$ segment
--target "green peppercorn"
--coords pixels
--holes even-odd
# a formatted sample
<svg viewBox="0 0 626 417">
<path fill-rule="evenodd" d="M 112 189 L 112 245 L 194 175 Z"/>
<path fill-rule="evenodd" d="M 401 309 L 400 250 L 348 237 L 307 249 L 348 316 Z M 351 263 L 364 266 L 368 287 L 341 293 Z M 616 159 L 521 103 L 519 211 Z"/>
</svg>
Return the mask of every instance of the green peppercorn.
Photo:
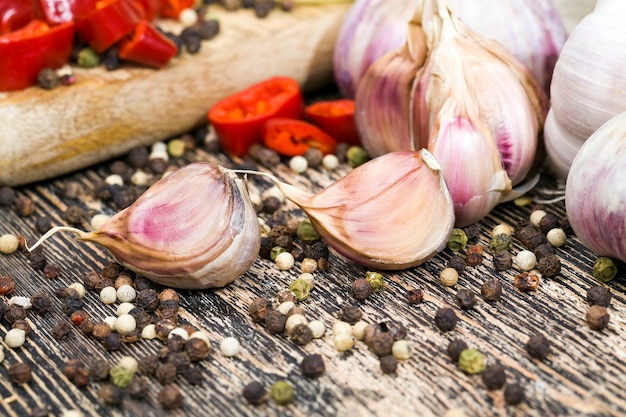
<svg viewBox="0 0 626 417">
<path fill-rule="evenodd" d="M 315 242 L 320 240 L 320 236 L 315 230 L 310 220 L 306 219 L 299 223 L 297 229 L 296 233 L 298 238 L 305 244 L 311 244 Z"/>
<path fill-rule="evenodd" d="M 127 387 L 131 383 L 135 373 L 134 370 L 122 366 L 116 365 L 110 369 L 109 374 L 112 383 L 117 387 L 122 389 Z"/>
<path fill-rule="evenodd" d="M 271 398 L 279 405 L 287 405 L 293 401 L 295 397 L 295 393 L 293 387 L 286 381 L 278 381 L 271 386 L 270 394 Z"/>
<path fill-rule="evenodd" d="M 617 266 L 611 258 L 607 257 L 599 257 L 596 261 L 593 268 L 593 274 L 594 278 L 598 280 L 605 283 L 610 281 L 616 276 L 617 272 Z"/>
<path fill-rule="evenodd" d="M 96 67 L 99 63 L 100 59 L 99 55 L 90 47 L 85 47 L 80 50 L 78 54 L 77 63 L 79 67 L 84 68 L 92 68 Z"/>
<path fill-rule="evenodd" d="M 282 247 L 280 246 L 273 246 L 270 253 L 270 258 L 273 262 L 274 261 L 278 254 L 285 252 L 287 251 Z"/>
<path fill-rule="evenodd" d="M 298 278 L 290 283 L 289 289 L 294 293 L 297 300 L 302 301 L 308 298 L 312 287 L 311 283 L 307 282 L 306 279 Z"/>
<path fill-rule="evenodd" d="M 490 242 L 489 247 L 490 251 L 493 253 L 504 250 L 508 250 L 512 243 L 512 235 L 504 233 L 500 233 L 500 234 L 493 236 Z"/>
<path fill-rule="evenodd" d="M 369 160 L 369 157 L 366 151 L 362 147 L 358 146 L 352 146 L 348 148 L 346 156 L 349 164 L 351 167 L 355 168 L 363 164 Z"/>
<path fill-rule="evenodd" d="M 468 239 L 467 235 L 463 229 L 459 228 L 454 228 L 449 238 L 447 243 L 447 247 L 452 251 L 457 252 L 465 248 L 468 243 Z"/>
<path fill-rule="evenodd" d="M 485 363 L 484 358 L 481 352 L 474 348 L 470 348 L 462 351 L 459 357 L 458 365 L 460 369 L 464 372 L 468 374 L 477 374 L 483 372 L 486 366 Z"/>
<path fill-rule="evenodd" d="M 380 273 L 371 271 L 367 271 L 365 275 L 365 279 L 371 284 L 372 288 L 372 292 L 380 292 L 384 287 L 384 276 Z"/>
</svg>

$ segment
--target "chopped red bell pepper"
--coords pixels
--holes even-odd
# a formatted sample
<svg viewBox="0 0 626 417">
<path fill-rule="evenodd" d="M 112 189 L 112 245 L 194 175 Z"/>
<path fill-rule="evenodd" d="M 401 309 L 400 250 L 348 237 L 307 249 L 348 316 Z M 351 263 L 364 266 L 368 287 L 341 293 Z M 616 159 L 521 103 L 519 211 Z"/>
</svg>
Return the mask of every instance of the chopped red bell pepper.
<svg viewBox="0 0 626 417">
<path fill-rule="evenodd" d="M 303 98 L 299 85 L 295 79 L 287 77 L 273 77 L 251 86 L 216 103 L 208 112 L 208 119 L 214 128 L 223 150 L 231 154 L 239 156 L 245 155 L 252 144 L 263 142 L 262 132 L 264 124 L 271 118 L 284 117 L 299 119 L 303 117 Z"/>
<path fill-rule="evenodd" d="M 151 21 L 160 16 L 165 5 L 165 0 L 138 0 L 144 10 L 145 14 L 144 19 L 150 21 Z"/>
<path fill-rule="evenodd" d="M 155 68 L 160 68 L 167 64 L 177 53 L 178 49 L 175 43 L 148 21 L 143 20 L 138 23 L 131 34 L 118 43 L 119 58 Z"/>
<path fill-rule="evenodd" d="M 313 124 L 298 119 L 282 118 L 272 118 L 265 123 L 263 133 L 263 138 L 265 146 L 285 156 L 293 156 L 302 155 L 310 148 L 317 148 L 325 155 L 334 152 L 337 144 L 334 138 L 324 132 Z"/>
<path fill-rule="evenodd" d="M 46 67 L 53 68 L 59 68 L 69 61 L 73 46 L 74 36 L 74 23 L 70 22 L 50 27 L 46 22 L 35 19 L 19 30 L 0 36 L 0 91 L 11 91 L 23 89 L 36 84 L 39 71 Z"/>
<path fill-rule="evenodd" d="M 0 35 L 6 34 L 10 32 L 15 31 L 27 25 L 32 20 L 36 18 L 37 11 L 32 0 L 2 0 L 0 3 Z"/>
<path fill-rule="evenodd" d="M 160 14 L 163 18 L 164 17 L 176 19 L 180 16 L 181 11 L 187 8 L 192 8 L 196 0 L 165 0 L 165 4 Z"/>
<path fill-rule="evenodd" d="M 95 7 L 96 0 L 35 0 L 36 5 L 43 19 L 50 24 L 58 24 L 68 22 L 84 16 Z"/>
<path fill-rule="evenodd" d="M 76 21 L 76 29 L 80 37 L 88 43 L 97 53 L 101 53 L 130 33 L 138 22 L 143 19 L 144 11 L 141 5 L 134 0 L 102 0 L 97 2 L 94 10 L 83 18 Z"/>
<path fill-rule="evenodd" d="M 356 125 L 354 115 L 355 107 L 354 100 L 348 99 L 340 99 L 336 100 L 321 101 L 310 105 L 305 108 L 305 117 L 325 132 L 340 142 L 346 142 L 352 145 L 361 145 L 360 139 Z"/>
</svg>

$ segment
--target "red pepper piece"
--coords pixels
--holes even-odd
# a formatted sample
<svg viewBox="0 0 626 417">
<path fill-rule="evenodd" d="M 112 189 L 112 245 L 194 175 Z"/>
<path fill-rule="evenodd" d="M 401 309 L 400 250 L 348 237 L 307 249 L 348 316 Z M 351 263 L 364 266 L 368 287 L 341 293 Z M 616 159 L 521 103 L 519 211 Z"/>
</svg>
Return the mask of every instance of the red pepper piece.
<svg viewBox="0 0 626 417">
<path fill-rule="evenodd" d="M 2 0 L 0 3 L 0 35 L 6 34 L 10 32 L 15 31 L 27 25 L 31 20 L 35 19 L 37 11 L 31 0 Z"/>
<path fill-rule="evenodd" d="M 271 118 L 284 117 L 299 119 L 303 117 L 303 97 L 297 81 L 288 77 L 273 77 L 251 86 L 216 103 L 208 112 L 208 119 L 214 128 L 223 150 L 231 154 L 239 156 L 245 155 L 252 144 L 263 142 L 262 132 L 264 124 Z"/>
<path fill-rule="evenodd" d="M 354 115 L 355 107 L 354 100 L 346 99 L 339 99 L 337 100 L 330 100 L 317 102 L 306 107 L 305 112 L 306 118 L 325 132 L 340 142 L 346 142 L 352 145 L 361 145 L 360 139 L 356 125 Z"/>
<path fill-rule="evenodd" d="M 44 21 L 52 25 L 73 21 L 78 18 L 82 17 L 95 8 L 96 0 L 35 0 L 36 5 Z"/>
<path fill-rule="evenodd" d="M 144 20 L 139 22 L 131 34 L 127 37 L 121 40 L 118 44 L 119 58 L 155 68 L 160 68 L 167 64 L 177 53 L 178 49 L 175 43 L 149 22 Z"/>
<path fill-rule="evenodd" d="M 74 38 L 74 23 L 70 22 L 50 27 L 46 22 L 39 20 L 33 20 L 23 28 L 0 37 L 0 91 L 9 91 L 20 90 L 36 84 L 39 71 L 44 68 L 59 68 L 68 62 L 72 51 Z"/>
<path fill-rule="evenodd" d="M 176 19 L 178 18 L 182 10 L 188 8 L 192 8 L 196 0 L 165 0 L 165 4 L 162 10 L 160 16 L 164 17 Z"/>
<path fill-rule="evenodd" d="M 264 145 L 285 156 L 293 156 L 302 155 L 310 148 L 316 148 L 326 155 L 334 152 L 337 144 L 334 138 L 324 132 L 313 124 L 298 119 L 282 118 L 274 118 L 267 121 L 264 126 L 263 135 Z"/>
<path fill-rule="evenodd" d="M 130 33 L 138 22 L 143 19 L 144 11 L 141 5 L 134 0 L 103 0 L 97 2 L 94 10 L 85 17 L 76 21 L 76 29 L 80 37 L 87 42 L 97 53 L 101 53 Z"/>
<path fill-rule="evenodd" d="M 162 11 L 165 6 L 165 0 L 138 0 L 140 4 L 143 7 L 145 14 L 144 20 L 151 21 L 161 15 Z"/>
</svg>

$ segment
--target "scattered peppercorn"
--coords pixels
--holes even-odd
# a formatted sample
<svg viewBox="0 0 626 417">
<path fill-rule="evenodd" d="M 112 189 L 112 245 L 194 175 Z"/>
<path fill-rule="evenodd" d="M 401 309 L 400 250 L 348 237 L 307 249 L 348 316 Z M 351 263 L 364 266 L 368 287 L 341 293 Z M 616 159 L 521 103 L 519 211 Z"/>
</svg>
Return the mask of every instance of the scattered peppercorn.
<svg viewBox="0 0 626 417">
<path fill-rule="evenodd" d="M 365 301 L 372 293 L 373 289 L 371 283 L 367 279 L 363 278 L 359 278 L 354 281 L 351 286 L 350 291 L 350 295 L 355 299 L 359 301 Z"/>
<path fill-rule="evenodd" d="M 472 309 L 475 305 L 477 301 L 476 295 L 472 290 L 467 288 L 459 289 L 455 295 L 455 296 L 460 307 L 465 310 Z"/>
<path fill-rule="evenodd" d="M 352 168 L 355 168 L 363 164 L 369 160 L 369 156 L 364 148 L 357 146 L 350 146 L 346 152 L 346 157 L 347 161 Z"/>
<path fill-rule="evenodd" d="M 164 363 L 159 363 L 154 371 L 154 375 L 156 379 L 160 384 L 165 385 L 170 384 L 175 381 L 177 374 L 177 370 L 176 365 L 170 362 L 166 362 Z"/>
<path fill-rule="evenodd" d="M 542 217 L 539 222 L 539 230 L 544 234 L 548 234 L 549 231 L 560 226 L 560 220 L 556 214 L 548 213 Z"/>
<path fill-rule="evenodd" d="M 591 306 L 598 305 L 604 307 L 609 307 L 612 296 L 610 288 L 602 285 L 595 285 L 587 290 L 586 297 L 587 301 Z"/>
<path fill-rule="evenodd" d="M 460 354 L 458 364 L 459 368 L 464 372 L 468 374 L 475 374 L 483 372 L 486 366 L 485 365 L 484 358 L 481 352 L 474 348 L 469 348 L 464 350 Z"/>
<path fill-rule="evenodd" d="M 19 320 L 13 321 L 12 328 L 16 329 L 20 329 L 24 331 L 27 336 L 31 332 L 31 327 L 28 321 L 23 319 Z"/>
<path fill-rule="evenodd" d="M 97 358 L 91 365 L 89 369 L 90 374 L 94 380 L 99 381 L 105 380 L 109 377 L 109 373 L 111 368 L 109 363 L 105 359 Z"/>
<path fill-rule="evenodd" d="M 255 405 L 259 405 L 265 402 L 268 397 L 268 393 L 264 386 L 260 382 L 256 381 L 252 381 L 244 386 L 243 391 L 243 395 L 246 400 L 249 404 Z"/>
<path fill-rule="evenodd" d="M 55 339 L 60 340 L 66 339 L 70 335 L 72 331 L 72 327 L 70 323 L 64 320 L 57 322 L 57 323 L 51 330 L 51 334 Z"/>
<path fill-rule="evenodd" d="M 618 269 L 616 264 L 611 258 L 607 257 L 599 257 L 594 264 L 593 269 L 593 274 L 594 278 L 601 282 L 605 283 L 610 281 L 616 276 Z"/>
<path fill-rule="evenodd" d="M 517 289 L 522 292 L 525 292 L 534 290 L 538 287 L 539 283 L 539 277 L 531 272 L 523 272 L 516 275 L 514 279 L 514 284 Z"/>
<path fill-rule="evenodd" d="M 361 309 L 357 306 L 353 305 L 348 305 L 338 310 L 337 314 L 337 318 L 342 321 L 346 322 L 350 324 L 353 324 L 361 320 L 363 314 Z"/>
<path fill-rule="evenodd" d="M 606 308 L 602 306 L 598 305 L 592 305 L 588 310 L 585 316 L 585 319 L 590 328 L 594 330 L 601 330 L 607 327 L 610 320 L 610 316 Z"/>
<path fill-rule="evenodd" d="M 1 188 L 0 186 L 0 206 L 3 206 L 8 207 L 12 205 L 13 205 L 17 195 L 14 189 L 10 187 L 6 186 L 2 186 Z"/>
<path fill-rule="evenodd" d="M 139 359 L 138 364 L 138 371 L 147 376 L 150 376 L 154 374 L 156 369 L 160 363 L 159 356 L 155 354 L 151 354 L 143 357 Z"/>
<path fill-rule="evenodd" d="M 538 261 L 542 259 L 544 257 L 549 254 L 554 254 L 555 252 L 555 247 L 548 243 L 544 243 L 537 246 L 533 251 Z"/>
<path fill-rule="evenodd" d="M 15 282 L 13 278 L 7 275 L 0 275 L 0 296 L 10 295 L 14 290 L 15 288 Z"/>
<path fill-rule="evenodd" d="M 443 269 L 440 273 L 440 281 L 443 286 L 450 287 L 454 286 L 458 283 L 459 275 L 457 270 L 451 267 L 448 267 Z"/>
<path fill-rule="evenodd" d="M 10 304 L 8 308 L 4 314 L 4 318 L 11 324 L 17 320 L 22 320 L 26 318 L 26 312 L 25 308 L 19 305 L 15 304 Z"/>
<path fill-rule="evenodd" d="M 383 290 L 384 286 L 384 277 L 381 273 L 372 271 L 367 271 L 365 275 L 365 279 L 369 281 L 372 287 L 372 291 L 375 292 L 379 292 Z"/>
<path fill-rule="evenodd" d="M 457 254 L 456 254 L 449 259 L 447 263 L 447 267 L 455 269 L 459 274 L 463 272 L 466 267 L 466 263 L 465 259 L 461 256 Z"/>
<path fill-rule="evenodd" d="M 289 288 L 294 294 L 298 301 L 302 301 L 308 298 L 310 294 L 312 287 L 311 283 L 310 283 L 305 280 L 301 278 L 298 278 L 290 283 Z"/>
<path fill-rule="evenodd" d="M 147 393 L 148 389 L 148 383 L 146 379 L 142 377 L 135 376 L 130 383 L 125 389 L 129 396 L 136 399 L 140 399 L 145 397 Z"/>
<path fill-rule="evenodd" d="M 454 228 L 448 240 L 447 244 L 447 248 L 455 252 L 461 251 L 465 248 L 468 243 L 468 237 L 464 230 L 460 228 Z"/>
<path fill-rule="evenodd" d="M 552 254 L 547 254 L 538 260 L 537 266 L 537 270 L 544 276 L 550 278 L 555 277 L 560 272 L 561 268 L 561 263 L 559 258 L 556 254 L 550 253 Z"/>
<path fill-rule="evenodd" d="M 536 359 L 541 360 L 545 359 L 550 354 L 551 350 L 550 342 L 548 340 L 543 334 L 535 334 L 530 337 L 525 346 L 526 350 L 530 356 Z"/>
<path fill-rule="evenodd" d="M 210 347 L 203 339 L 194 337 L 186 341 L 185 346 L 185 351 L 188 356 L 190 361 L 194 362 L 202 360 L 208 357 L 210 353 Z"/>
<path fill-rule="evenodd" d="M 300 367 L 302 372 L 305 377 L 312 378 L 316 378 L 324 374 L 325 370 L 325 366 L 323 358 L 320 354 L 309 354 L 302 359 Z"/>
<path fill-rule="evenodd" d="M 379 332 L 373 337 L 367 341 L 368 348 L 376 355 L 380 357 L 391 355 L 394 341 L 394 337 L 391 333 L 382 331 L 384 332 Z"/>
<path fill-rule="evenodd" d="M 34 201 L 30 198 L 26 196 L 22 195 L 17 195 L 14 200 L 14 206 L 18 214 L 23 217 L 29 217 L 34 213 L 35 209 L 35 205 Z"/>
<path fill-rule="evenodd" d="M 174 385 L 168 384 L 159 391 L 157 395 L 158 402 L 162 405 L 163 408 L 170 410 L 179 408 L 183 405 L 184 399 L 180 391 Z"/>
<path fill-rule="evenodd" d="M 22 384 L 26 383 L 30 381 L 32 377 L 32 372 L 30 367 L 27 363 L 20 362 L 10 366 L 8 372 L 8 377 L 11 382 L 17 384 Z"/>
<path fill-rule="evenodd" d="M 287 317 L 288 316 L 276 310 L 270 310 L 267 315 L 265 322 L 266 327 L 268 331 L 272 334 L 278 334 L 284 332 Z"/>
<path fill-rule="evenodd" d="M 100 322 L 94 323 L 94 324 L 91 335 L 96 339 L 101 341 L 104 340 L 105 336 L 111 333 L 111 327 L 106 322 L 102 321 Z"/>
<path fill-rule="evenodd" d="M 454 339 L 448 344 L 447 351 L 448 355 L 453 362 L 458 362 L 460 356 L 462 351 L 463 351 L 469 348 L 466 342 L 460 339 Z"/>
<path fill-rule="evenodd" d="M 504 233 L 500 233 L 492 237 L 492 238 L 489 244 L 489 248 L 492 253 L 495 253 L 501 251 L 508 250 L 512 243 L 512 235 Z"/>
<path fill-rule="evenodd" d="M 392 355 L 387 355 L 379 358 L 379 363 L 381 371 L 385 374 L 391 374 L 396 372 L 399 362 L 397 358 Z"/>
<path fill-rule="evenodd" d="M 438 309 L 435 315 L 434 321 L 437 328 L 442 331 L 445 332 L 452 330 L 456 326 L 457 320 L 456 314 L 452 308 L 444 307 Z"/>
<path fill-rule="evenodd" d="M 405 298 L 406 298 L 408 303 L 411 304 L 418 304 L 422 302 L 424 298 L 424 291 L 421 289 L 410 289 L 412 290 L 408 290 L 405 294 Z"/>
<path fill-rule="evenodd" d="M 466 264 L 469 266 L 474 266 L 478 265 L 482 262 L 483 258 L 483 246 L 479 244 L 474 244 L 468 246 L 466 253 Z"/>
<path fill-rule="evenodd" d="M 479 241 L 481 236 L 481 232 L 479 227 L 475 224 L 471 224 L 473 225 L 468 226 L 463 229 L 468 239 L 468 244 L 477 244 Z"/>
<path fill-rule="evenodd" d="M 191 366 L 191 362 L 188 356 L 185 352 L 174 352 L 168 351 L 166 358 L 167 362 L 173 364 L 176 368 L 176 372 L 180 374 Z"/>
<path fill-rule="evenodd" d="M 200 385 L 204 380 L 204 374 L 200 367 L 194 366 L 195 367 L 190 367 L 184 370 L 182 373 L 183 378 L 191 385 Z"/>
<path fill-rule="evenodd" d="M 506 375 L 504 367 L 500 363 L 495 363 L 486 366 L 482 374 L 482 378 L 483 382 L 488 390 L 496 390 L 502 388 L 506 382 Z"/>
<path fill-rule="evenodd" d="M 507 404 L 512 405 L 517 405 L 521 403 L 525 400 L 525 395 L 523 387 L 516 383 L 514 384 L 509 384 L 505 386 L 504 393 L 504 398 Z"/>
<path fill-rule="evenodd" d="M 293 387 L 286 381 L 276 381 L 272 386 L 270 392 L 271 397 L 277 404 L 282 405 L 286 405 L 292 402 L 295 397 L 295 393 Z"/>
<path fill-rule="evenodd" d="M 104 336 L 103 341 L 103 346 L 105 350 L 110 351 L 116 351 L 122 348 L 123 342 L 120 335 L 117 333 L 110 332 Z"/>
<path fill-rule="evenodd" d="M 500 300 L 502 293 L 502 287 L 500 282 L 498 278 L 494 277 L 490 277 L 485 280 L 480 289 L 483 300 L 489 302 L 495 302 Z"/>
</svg>

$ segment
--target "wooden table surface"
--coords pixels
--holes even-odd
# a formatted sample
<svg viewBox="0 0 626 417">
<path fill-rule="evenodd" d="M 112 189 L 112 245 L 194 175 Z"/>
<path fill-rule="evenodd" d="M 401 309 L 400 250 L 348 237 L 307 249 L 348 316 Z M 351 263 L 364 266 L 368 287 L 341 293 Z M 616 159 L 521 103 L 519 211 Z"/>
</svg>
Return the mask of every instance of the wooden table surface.
<svg viewBox="0 0 626 417">
<path fill-rule="evenodd" d="M 585 249 L 575 237 L 569 236 L 566 247 L 556 250 L 564 265 L 556 279 L 542 279 L 538 290 L 523 294 L 514 287 L 515 267 L 503 272 L 495 272 L 488 249 L 481 265 L 466 268 L 455 288 L 442 287 L 437 276 L 452 254 L 448 249 L 421 266 L 397 273 L 385 273 L 386 288 L 360 304 L 365 322 L 373 323 L 394 320 L 406 326 L 413 357 L 401 362 L 395 375 L 382 374 L 377 357 L 360 341 L 349 351 L 341 354 L 333 348 L 331 329 L 340 307 L 356 303 L 348 294 L 352 281 L 363 276 L 367 270 L 331 252 L 329 271 L 315 273 L 315 286 L 309 298 L 300 304 L 309 319 L 321 319 L 327 326 L 326 336 L 301 347 L 283 335 L 271 335 L 263 326 L 253 323 L 246 312 L 250 301 L 261 296 L 276 302 L 276 294 L 300 274 L 299 264 L 289 272 L 280 271 L 269 261 L 258 258 L 247 273 L 223 289 L 181 291 L 181 321 L 209 333 L 213 346 L 211 357 L 199 363 L 206 380 L 199 386 L 190 386 L 180 375 L 175 383 L 184 393 L 184 404 L 181 410 L 165 412 L 155 398 L 161 384 L 150 376 L 148 397 L 143 401 L 126 398 L 120 407 L 104 406 L 97 396 L 99 382 L 80 389 L 61 373 L 65 362 L 76 357 L 89 364 L 96 358 L 105 358 L 113 363 L 126 354 L 138 358 L 158 352 L 164 344 L 158 340 L 146 340 L 124 345 L 119 352 L 107 352 L 98 341 L 74 329 L 69 339 L 55 340 L 50 329 L 59 321 L 68 320 L 54 291 L 75 282 L 81 282 L 90 270 L 100 271 L 112 259 L 106 250 L 95 245 L 75 242 L 71 235 L 56 235 L 43 246 L 46 259 L 62 268 L 59 278 L 50 279 L 32 268 L 23 252 L 0 256 L 0 272 L 16 279 L 15 295 L 29 296 L 41 290 L 51 294 L 54 306 L 46 315 L 28 314 L 33 330 L 22 348 L 5 348 L 6 358 L 0 368 L 0 415 L 25 416 L 36 406 L 49 406 L 52 415 L 61 415 L 65 410 L 80 409 L 87 415 L 220 415 L 237 416 L 268 415 L 303 416 L 443 415 L 448 408 L 461 408 L 469 416 L 626 415 L 626 302 L 623 272 L 609 284 L 613 294 L 609 327 L 601 331 L 590 330 L 584 320 L 587 289 L 597 284 L 590 273 L 596 256 Z M 115 213 L 113 206 L 93 198 L 92 190 L 109 174 L 109 163 L 64 177 L 15 189 L 36 201 L 35 214 L 21 218 L 13 207 L 0 207 L 0 233 L 22 234 L 32 243 L 39 235 L 35 228 L 36 218 L 47 215 L 55 225 L 67 224 L 63 216 L 68 206 L 77 205 L 95 212 Z M 445 350 L 452 339 L 461 338 L 484 354 L 487 362 L 504 364 L 509 382 L 523 385 L 528 400 L 520 406 L 506 406 L 502 390 L 488 391 L 479 376 L 466 375 L 448 357 Z M 258 407 L 248 405 L 242 397 L 242 386 L 255 379 L 269 388 L 276 380 L 288 380 L 297 391 L 294 403 L 283 407 L 270 401 Z M 504 288 L 501 301 L 493 303 L 480 302 L 470 311 L 461 310 L 454 299 L 456 290 L 468 287 L 479 295 L 481 282 L 491 276 L 499 277 Z M 529 217 L 533 205 L 521 207 L 506 202 L 480 222 L 482 245 L 488 246 L 492 228 L 500 222 L 511 224 Z M 309 169 L 303 176 L 292 175 L 284 164 L 273 171 L 283 179 L 317 191 L 351 169 L 345 163 L 333 174 L 321 169 Z M 543 332 L 552 344 L 552 353 L 543 361 L 530 358 L 524 347 L 530 335 Z M 316 380 L 302 376 L 299 364 L 305 354 L 320 353 L 324 359 L 327 372 Z M 460 320 L 454 331 L 442 333 L 435 327 L 433 317 L 440 306 L 452 306 Z M 105 306 L 94 292 L 87 292 L 84 308 L 95 321 L 114 314 L 117 304 Z M 8 366 L 22 361 L 32 365 L 33 379 L 21 386 L 7 381 Z M 239 161 L 200 149 L 172 162 L 179 165 L 191 160 L 214 160 L 226 166 L 235 166 Z M 219 354 L 219 342 L 229 335 L 241 341 L 241 353 L 230 359 Z M 423 303 L 412 305 L 405 300 L 406 290 L 421 288 L 427 294 Z M 556 190 L 556 182 L 545 175 L 533 197 L 550 198 L 543 190 Z M 76 198 L 65 198 L 63 190 L 70 183 L 78 184 L 79 194 Z M 254 178 L 252 191 L 261 193 L 271 186 L 266 180 Z M 546 204 L 545 210 L 564 217 L 564 203 Z M 2 337 L 10 326 L 5 319 L 0 324 Z M 523 248 L 516 239 L 511 252 L 516 253 Z M 286 202 L 281 209 L 300 213 Z M 81 228 L 90 228 L 86 220 Z"/>
</svg>

